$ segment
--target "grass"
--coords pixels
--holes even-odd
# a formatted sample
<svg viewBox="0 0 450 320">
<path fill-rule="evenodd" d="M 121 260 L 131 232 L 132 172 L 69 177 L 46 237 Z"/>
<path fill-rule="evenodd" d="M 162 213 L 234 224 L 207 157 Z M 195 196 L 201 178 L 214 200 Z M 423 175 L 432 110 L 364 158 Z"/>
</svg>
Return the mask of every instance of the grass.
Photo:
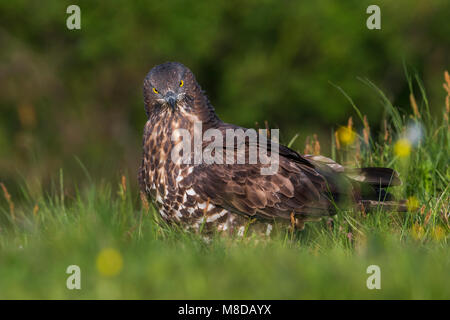
<svg viewBox="0 0 450 320">
<path fill-rule="evenodd" d="M 341 211 L 331 219 L 307 224 L 304 231 L 295 233 L 279 227 L 271 238 L 214 236 L 207 242 L 202 235 L 186 232 L 162 223 L 153 209 L 140 202 L 137 193 L 132 191 L 124 176 L 113 187 L 110 183 L 92 182 L 89 187 L 67 194 L 62 170 L 58 182 L 51 192 L 31 195 L 27 187 L 23 187 L 23 200 L 17 203 L 11 198 L 6 185 L 0 184 L 4 198 L 0 204 L 0 299 L 116 299 L 370 299 L 450 299 L 449 205 L 449 116 L 450 79 L 446 73 L 447 98 L 442 116 L 432 118 L 423 86 L 418 79 L 407 75 L 410 87 L 412 114 L 401 114 L 374 84 L 366 80 L 361 81 L 374 89 L 387 113 L 384 130 L 379 137 L 372 136 L 367 118 L 360 114 L 362 130 L 358 133 L 351 119 L 346 130 L 356 133 L 345 136 L 356 139 L 344 139 L 333 131 L 333 145 L 331 153 L 335 159 L 348 165 L 363 166 L 390 166 L 399 171 L 405 184 L 394 191 L 397 197 L 408 199 L 409 211 L 405 213 L 385 212 L 378 210 L 371 212 Z M 66 289 L 67 267 L 77 264 L 81 270 L 81 290 Z M 370 290 L 366 287 L 367 269 L 372 264 L 381 268 L 381 290 Z M 414 130 L 421 132 L 420 138 L 414 139 Z M 417 87 L 421 98 L 418 104 L 415 91 Z M 310 150 L 318 149 L 316 140 Z M 400 146 L 397 141 L 407 141 Z"/>
</svg>

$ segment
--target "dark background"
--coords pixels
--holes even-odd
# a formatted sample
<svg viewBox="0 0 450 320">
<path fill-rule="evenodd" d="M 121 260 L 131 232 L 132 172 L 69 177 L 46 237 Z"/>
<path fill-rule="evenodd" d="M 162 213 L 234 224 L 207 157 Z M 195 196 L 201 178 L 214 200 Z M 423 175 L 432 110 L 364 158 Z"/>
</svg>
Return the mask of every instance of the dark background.
<svg viewBox="0 0 450 320">
<path fill-rule="evenodd" d="M 0 180 L 11 186 L 26 182 L 31 189 L 46 186 L 58 177 L 60 168 L 64 170 L 65 179 L 84 183 L 86 175 L 79 160 L 94 179 L 116 179 L 121 173 L 130 173 L 133 185 L 140 160 L 142 130 L 146 120 L 142 99 L 142 80 L 152 67 L 166 61 L 180 61 L 191 69 L 206 92 L 222 120 L 249 127 L 262 126 L 266 119 L 270 126 L 281 128 L 281 141 L 286 143 L 297 133 L 301 134 L 292 147 L 302 152 L 306 136 L 317 133 L 322 145 L 322 152 L 328 155 L 332 129 L 347 122 L 348 116 L 353 116 L 356 126 L 361 126 L 350 103 L 331 83 L 341 87 L 354 101 L 363 114 L 367 115 L 373 132 L 380 128 L 383 117 L 383 108 L 376 93 L 357 78 L 368 78 L 384 91 L 396 107 L 410 112 L 409 91 L 403 66 L 418 74 L 424 83 L 433 113 L 442 109 L 445 93 L 441 86 L 444 71 L 449 68 L 450 18 L 450 1 L 355 1 L 122 1 L 0 1 Z M 81 30 L 67 30 L 66 25 L 66 7 L 77 3 L 81 9 Z M 366 9 L 372 3 L 381 7 L 381 30 L 367 30 L 366 25 Z"/>
</svg>

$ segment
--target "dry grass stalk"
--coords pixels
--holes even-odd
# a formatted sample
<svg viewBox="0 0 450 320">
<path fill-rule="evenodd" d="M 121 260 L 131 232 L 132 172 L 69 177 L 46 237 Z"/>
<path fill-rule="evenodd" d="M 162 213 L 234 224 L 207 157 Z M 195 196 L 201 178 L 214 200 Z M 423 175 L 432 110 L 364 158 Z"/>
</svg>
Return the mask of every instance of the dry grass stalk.
<svg viewBox="0 0 450 320">
<path fill-rule="evenodd" d="M 270 131 L 269 127 L 268 122 L 269 121 L 265 120 L 265 125 L 267 137 L 267 139 L 270 139 L 271 138 Z"/>
<path fill-rule="evenodd" d="M 36 217 L 37 217 L 39 211 L 39 207 L 38 204 L 36 204 L 33 209 L 33 216 Z"/>
<path fill-rule="evenodd" d="M 15 207 L 10 195 L 6 187 L 3 183 L 0 183 L 0 187 L 2 188 L 4 196 L 9 206 L 10 210 L 11 219 L 14 221 L 15 221 Z"/>
<path fill-rule="evenodd" d="M 364 127 L 363 132 L 364 141 L 367 146 L 369 145 L 370 129 L 369 123 L 368 122 L 367 117 L 368 116 L 364 115 L 363 120 Z"/>
<path fill-rule="evenodd" d="M 444 115 L 444 118 L 448 124 L 449 120 L 450 108 L 450 76 L 447 70 L 444 74 L 445 81 L 443 85 L 444 89 L 446 90 L 447 94 L 445 102 L 446 107 L 446 111 Z"/>
<path fill-rule="evenodd" d="M 413 110 L 413 112 L 415 117 L 420 119 L 421 117 L 421 115 L 418 108 L 415 97 L 413 93 L 410 93 L 409 100 L 410 98 L 410 103 Z"/>
<path fill-rule="evenodd" d="M 34 106 L 30 103 L 24 102 L 25 103 L 20 103 L 17 107 L 18 117 L 22 127 L 26 129 L 33 128 L 36 126 L 36 114 Z"/>
<path fill-rule="evenodd" d="M 141 192 L 140 195 L 142 206 L 145 210 L 147 212 L 148 212 L 150 208 L 149 203 L 147 199 L 147 195 L 146 197 L 145 193 Z"/>
<path fill-rule="evenodd" d="M 305 145 L 304 154 L 312 154 L 312 149 L 313 151 L 311 144 L 309 135 L 308 137 L 307 135 Z"/>
<path fill-rule="evenodd" d="M 349 130 L 352 130 L 353 126 L 353 122 L 352 117 L 349 117 L 348 121 L 347 126 Z"/>
<path fill-rule="evenodd" d="M 210 198 L 208 197 L 206 205 L 203 211 L 203 217 L 206 217 L 206 215 L 208 211 L 210 203 Z"/>
<path fill-rule="evenodd" d="M 127 189 L 126 177 L 123 175 L 122 174 L 121 180 L 122 190 L 124 194 L 126 193 Z"/>
<path fill-rule="evenodd" d="M 387 121 L 388 120 L 384 119 L 384 141 L 387 142 L 389 138 L 390 134 L 389 136 L 388 124 L 387 126 Z"/>
<path fill-rule="evenodd" d="M 426 207 L 424 204 L 423 204 L 420 210 L 420 214 L 423 215 L 424 215 Z"/>
<path fill-rule="evenodd" d="M 339 135 L 338 131 L 335 131 L 335 137 L 336 149 L 339 150 L 340 150 L 340 142 Z"/>
<path fill-rule="evenodd" d="M 313 135 L 314 139 L 314 155 L 320 155 L 320 144 L 318 140 L 317 134 L 315 134 Z"/>
<path fill-rule="evenodd" d="M 424 221 L 424 225 L 426 226 L 428 224 L 432 214 L 432 210 L 430 209 L 427 214 Z"/>
</svg>

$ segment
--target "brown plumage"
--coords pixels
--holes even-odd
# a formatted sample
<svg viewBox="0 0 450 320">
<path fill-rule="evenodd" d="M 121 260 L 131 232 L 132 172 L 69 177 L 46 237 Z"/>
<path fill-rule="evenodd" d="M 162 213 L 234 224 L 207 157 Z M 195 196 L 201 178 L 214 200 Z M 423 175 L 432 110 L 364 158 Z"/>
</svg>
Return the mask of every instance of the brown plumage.
<svg viewBox="0 0 450 320">
<path fill-rule="evenodd" d="M 194 153 L 187 155 L 191 162 L 185 164 L 171 160 L 171 153 L 181 140 L 172 138 L 174 133 L 179 128 L 188 130 L 193 140 L 195 122 L 201 123 L 203 132 L 209 129 L 216 129 L 226 137 L 226 130 L 247 129 L 222 122 L 217 116 L 212 106 L 190 70 L 180 63 L 165 63 L 155 67 L 149 72 L 144 81 L 144 102 L 148 120 L 144 128 L 143 151 L 143 159 L 139 174 L 141 192 L 150 197 L 164 219 L 170 222 L 179 223 L 189 228 L 198 229 L 202 226 L 211 229 L 242 233 L 246 225 L 251 221 L 270 232 L 272 223 L 276 221 L 295 224 L 299 229 L 303 228 L 303 222 L 334 214 L 337 206 L 347 203 L 364 206 L 384 205 L 379 201 L 380 191 L 387 186 L 400 184 L 397 173 L 388 168 L 371 168 L 347 170 L 330 159 L 321 156 L 301 155 L 285 146 L 279 145 L 278 171 L 271 175 L 261 175 L 261 168 L 269 165 L 260 163 L 252 164 L 220 164 L 194 163 Z M 240 152 L 248 156 L 250 148 L 249 141 L 245 140 L 244 146 L 234 148 L 232 157 L 236 159 Z M 366 198 L 367 192 L 361 187 L 365 184 L 376 187 L 371 189 L 373 196 Z M 201 144 L 202 151 L 206 148 L 210 141 Z M 256 146 L 258 151 L 262 146 L 259 141 Z M 386 202 L 386 206 L 392 206 L 394 202 Z"/>
</svg>

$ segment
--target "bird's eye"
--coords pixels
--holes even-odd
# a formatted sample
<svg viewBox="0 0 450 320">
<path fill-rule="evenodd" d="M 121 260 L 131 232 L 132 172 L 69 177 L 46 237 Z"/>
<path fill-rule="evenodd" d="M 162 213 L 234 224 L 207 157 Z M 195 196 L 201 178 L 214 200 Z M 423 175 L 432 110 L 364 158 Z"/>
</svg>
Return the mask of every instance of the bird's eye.
<svg viewBox="0 0 450 320">
<path fill-rule="evenodd" d="M 183 87 L 184 83 L 183 79 L 182 81 L 181 79 L 179 86 L 182 87 Z"/>
<path fill-rule="evenodd" d="M 157 94 L 160 92 L 155 88 L 153 88 L 153 92 Z"/>
</svg>

